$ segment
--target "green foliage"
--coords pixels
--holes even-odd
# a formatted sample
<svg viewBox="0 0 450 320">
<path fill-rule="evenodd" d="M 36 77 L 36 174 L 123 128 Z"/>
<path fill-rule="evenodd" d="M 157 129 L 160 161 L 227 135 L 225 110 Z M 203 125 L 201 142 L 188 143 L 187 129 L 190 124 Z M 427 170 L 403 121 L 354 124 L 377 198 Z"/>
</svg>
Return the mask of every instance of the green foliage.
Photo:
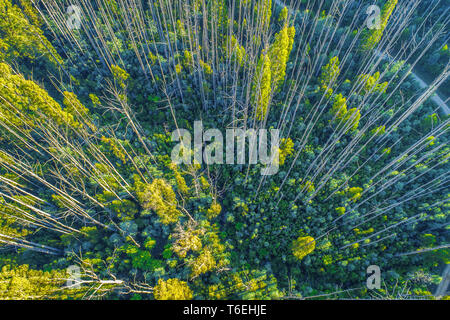
<svg viewBox="0 0 450 320">
<path fill-rule="evenodd" d="M 315 249 L 315 239 L 309 236 L 305 236 L 307 237 L 300 237 L 293 241 L 292 248 L 293 253 L 295 257 L 299 260 L 301 260 Z"/>
<path fill-rule="evenodd" d="M 215 218 L 221 213 L 222 209 L 221 205 L 219 203 L 215 202 L 213 202 L 211 206 L 207 211 L 207 218 L 209 219 L 213 219 Z"/>
<path fill-rule="evenodd" d="M 10 61 L 16 58 L 22 57 L 34 60 L 43 55 L 51 64 L 55 65 L 63 63 L 62 59 L 58 54 L 53 46 L 47 39 L 38 25 L 34 25 L 38 22 L 38 17 L 28 1 L 20 1 L 25 8 L 24 11 L 32 21 L 30 22 L 19 7 L 13 4 L 8 0 L 0 0 L 0 61 L 6 60 Z"/>
<path fill-rule="evenodd" d="M 279 23 L 280 22 L 283 22 L 283 24 L 286 20 L 287 22 L 288 11 L 287 7 L 283 7 L 283 9 L 282 9 L 278 18 Z"/>
<path fill-rule="evenodd" d="M 152 239 L 148 238 L 144 245 L 144 250 L 132 245 L 125 246 L 125 252 L 131 259 L 131 263 L 133 268 L 135 268 L 146 271 L 153 271 L 157 268 L 161 266 L 161 261 L 153 259 L 150 252 L 154 246 L 156 242 Z"/>
<path fill-rule="evenodd" d="M 271 63 L 269 55 L 262 53 L 257 66 L 255 80 L 253 86 L 252 92 L 254 96 L 254 100 L 256 105 L 256 119 L 260 120 L 264 119 L 266 115 L 270 100 L 271 90 L 272 77 L 271 68 Z"/>
<path fill-rule="evenodd" d="M 286 22 L 284 26 L 274 37 L 274 42 L 269 46 L 268 54 L 270 61 L 271 74 L 271 78 L 270 78 L 272 90 L 276 91 L 280 84 L 284 81 L 286 74 L 286 67 L 289 56 L 293 46 L 295 34 L 295 27 L 288 27 Z"/>
<path fill-rule="evenodd" d="M 192 299 L 193 295 L 192 291 L 189 287 L 186 282 L 180 280 L 175 278 L 166 280 L 159 279 L 158 283 L 154 289 L 154 295 L 155 299 L 160 300 L 188 300 Z"/>
<path fill-rule="evenodd" d="M 126 81 L 130 76 L 127 72 L 118 66 L 116 65 L 112 65 L 111 68 L 112 73 L 114 80 L 118 83 L 121 88 L 125 88 L 126 84 Z"/>
<path fill-rule="evenodd" d="M 172 223 L 177 222 L 182 213 L 177 209 L 177 202 L 175 194 L 172 188 L 165 180 L 161 179 L 155 179 L 152 183 L 144 186 L 141 190 L 136 193 L 141 204 L 144 209 L 150 209 L 154 210 L 160 219 L 163 224 L 168 224 Z"/>
<path fill-rule="evenodd" d="M 359 109 L 354 108 L 347 110 L 346 98 L 341 95 L 343 94 L 336 94 L 334 103 L 331 111 L 330 111 L 335 118 L 335 122 L 337 123 L 340 128 L 345 128 L 347 132 L 356 130 L 359 125 L 360 116 L 361 117 Z"/>
<path fill-rule="evenodd" d="M 4 63 L 0 63 L 0 94 L 3 98 L 0 107 L 0 116 L 10 124 L 27 130 L 41 124 L 47 119 L 54 121 L 57 125 L 66 125 L 73 128 L 77 128 L 83 126 L 76 121 L 74 115 L 62 109 L 60 105 L 42 88 L 32 81 L 25 79 L 23 75 L 13 73 L 11 67 Z"/>
<path fill-rule="evenodd" d="M 255 9 L 254 9 L 256 13 L 261 20 L 260 21 L 261 28 L 262 30 L 266 30 L 269 28 L 272 11 L 272 0 L 257 0 L 256 2 Z"/>
<path fill-rule="evenodd" d="M 230 41 L 230 47 L 228 55 L 229 59 L 230 58 L 234 61 L 241 67 L 246 60 L 246 55 L 245 48 L 241 45 L 239 43 L 237 38 L 233 35 L 232 34 L 229 43 Z"/>
<path fill-rule="evenodd" d="M 379 83 L 380 72 L 376 72 L 372 77 L 370 74 L 363 74 L 359 76 L 357 81 L 362 84 L 362 91 L 364 94 L 371 93 L 383 93 L 385 92 L 388 85 L 388 82 Z"/>
<path fill-rule="evenodd" d="M 22 300 L 51 298 L 58 291 L 60 286 L 64 283 L 67 276 L 65 272 L 54 270 L 47 272 L 32 269 L 27 265 L 21 265 L 17 266 L 3 266 L 0 273 L 0 300 Z"/>
<path fill-rule="evenodd" d="M 429 23 L 441 15 L 442 3 L 428 15 L 422 14 L 432 0 L 423 0 L 417 7 L 399 3 L 399 8 L 411 17 L 395 37 L 381 38 L 397 1 L 386 1 L 382 15 L 382 29 L 363 32 L 364 43 L 358 45 L 358 32 L 353 28 L 358 7 L 350 6 L 342 12 L 332 1 L 309 5 L 307 0 L 299 2 L 297 10 L 270 0 L 228 2 L 223 0 L 183 3 L 182 9 L 165 2 L 125 7 L 115 0 L 101 1 L 91 8 L 82 3 L 85 14 L 82 30 L 68 30 L 51 6 L 44 10 L 43 2 L 25 0 L 0 1 L 0 157 L 0 236 L 1 248 L 0 299 L 64 299 L 294 299 L 315 296 L 373 298 L 374 291 L 345 289 L 361 287 L 368 264 L 380 265 L 386 287 L 378 293 L 393 299 L 397 284 L 412 286 L 403 292 L 429 297 L 443 264 L 448 263 L 448 213 L 447 168 L 449 157 L 447 117 L 439 112 L 431 99 L 425 101 L 408 74 L 407 62 L 431 77 L 442 73 L 449 56 L 441 24 Z M 192 132 L 193 122 L 202 119 L 205 129 L 280 129 L 279 170 L 273 175 L 261 176 L 264 163 L 248 164 L 249 141 L 245 143 L 245 164 L 173 164 L 171 133 L 178 128 Z M 82 267 L 80 290 L 63 287 L 67 276 L 62 270 L 73 265 Z M 393 58 L 405 54 L 409 61 L 388 61 L 372 50 L 382 39 Z M 433 44 L 421 36 L 426 34 L 437 34 Z M 417 41 L 410 41 L 413 31 Z"/>
<path fill-rule="evenodd" d="M 336 55 L 329 60 L 329 61 L 322 69 L 321 76 L 320 74 L 319 81 L 321 90 L 326 93 L 326 96 L 329 97 L 333 92 L 333 88 L 332 90 L 333 85 L 336 81 L 340 73 L 339 59 Z"/>
<path fill-rule="evenodd" d="M 347 109 L 346 98 L 341 95 L 343 94 L 337 94 L 335 97 L 335 99 L 332 107 L 331 112 L 336 118 L 340 120 L 344 118 L 347 113 Z"/>
<path fill-rule="evenodd" d="M 286 138 L 282 138 L 280 142 L 279 157 L 279 164 L 282 165 L 283 165 L 288 157 L 293 154 L 294 150 L 294 145 L 293 141 L 289 138 L 285 139 Z"/>
<path fill-rule="evenodd" d="M 5 240 L 9 237 L 20 238 L 24 237 L 31 232 L 27 229 L 25 225 L 19 222 L 24 219 L 28 211 L 26 207 L 22 206 L 17 207 L 16 205 L 9 203 L 2 197 L 0 197 L 0 240 L 1 240 Z M 19 197 L 22 201 L 29 202 L 30 199 Z M 23 210 L 22 215 L 19 210 Z M 0 246 L 2 245 L 0 241 Z"/>
<path fill-rule="evenodd" d="M 362 49 L 366 51 L 374 49 L 381 39 L 390 17 L 395 8 L 397 4 L 398 0 L 387 0 L 381 11 L 380 22 L 380 28 L 375 28 L 366 32 L 362 41 L 362 46 L 361 44 Z"/>
<path fill-rule="evenodd" d="M 201 251 L 203 252 L 196 258 L 196 259 L 192 261 L 191 265 L 192 271 L 191 276 L 195 278 L 202 274 L 212 270 L 216 267 L 216 262 L 210 250 L 206 249 Z"/>
</svg>

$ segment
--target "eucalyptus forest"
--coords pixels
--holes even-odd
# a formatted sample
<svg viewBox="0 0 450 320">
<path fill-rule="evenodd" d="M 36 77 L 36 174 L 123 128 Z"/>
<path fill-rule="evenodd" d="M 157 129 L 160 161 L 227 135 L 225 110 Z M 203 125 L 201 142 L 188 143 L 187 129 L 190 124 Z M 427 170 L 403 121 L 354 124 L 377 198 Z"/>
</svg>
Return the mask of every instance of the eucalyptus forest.
<svg viewBox="0 0 450 320">
<path fill-rule="evenodd" d="M 450 146 L 449 97 L 450 91 L 449 0 L 89 0 L 0 0 L 0 300 L 56 299 L 163 300 L 448 299 L 444 275 L 450 259 Z M 265 163 L 252 160 L 250 132 L 279 132 L 273 163 L 277 169 L 273 174 L 264 174 Z M 241 161 L 223 153 L 217 132 L 236 132 L 243 132 Z M 232 162 L 172 161 L 175 149 L 188 158 L 205 149 Z M 195 123 L 202 122 L 203 140 L 189 147 L 173 137 L 183 131 L 194 139 Z"/>
</svg>

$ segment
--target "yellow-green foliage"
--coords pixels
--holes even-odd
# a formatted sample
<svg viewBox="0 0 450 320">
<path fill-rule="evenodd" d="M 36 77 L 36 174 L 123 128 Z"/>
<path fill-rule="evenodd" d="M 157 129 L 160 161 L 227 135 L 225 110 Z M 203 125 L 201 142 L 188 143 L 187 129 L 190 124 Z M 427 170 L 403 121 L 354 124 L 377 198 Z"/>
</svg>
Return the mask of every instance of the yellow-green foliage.
<svg viewBox="0 0 450 320">
<path fill-rule="evenodd" d="M 141 204 L 144 209 L 150 209 L 154 210 L 160 219 L 163 224 L 168 224 L 172 223 L 177 222 L 182 213 L 177 209 L 177 202 L 175 194 L 172 188 L 165 180 L 161 179 L 155 179 L 152 183 L 145 186 L 142 191 L 138 191 L 137 194 L 139 200 Z"/>
<path fill-rule="evenodd" d="M 210 75 L 211 75 L 213 71 L 212 70 L 211 66 L 207 63 L 200 59 L 199 63 L 200 65 L 203 69 L 205 73 L 205 74 Z"/>
<path fill-rule="evenodd" d="M 95 163 L 94 167 L 95 167 L 92 174 L 95 175 L 98 180 L 101 181 L 107 185 L 110 190 L 113 189 L 117 190 L 119 187 L 118 179 L 116 174 L 112 169 L 111 171 L 111 167 L 105 164 L 99 163 Z M 99 193 L 95 194 L 96 198 L 100 199 L 104 196 L 108 197 L 109 199 L 111 196 L 111 192 L 105 190 L 103 194 Z"/>
<path fill-rule="evenodd" d="M 252 91 L 253 101 L 256 105 L 256 116 L 258 120 L 263 120 L 266 115 L 270 99 L 272 92 L 276 91 L 279 85 L 284 81 L 286 73 L 286 68 L 290 53 L 292 50 L 295 34 L 295 27 L 288 27 L 287 20 L 282 29 L 274 36 L 274 41 L 270 46 L 267 51 L 262 53 L 257 65 L 252 87 Z"/>
<path fill-rule="evenodd" d="M 65 107 L 65 111 L 69 112 L 75 116 L 78 115 L 82 117 L 85 117 L 89 115 L 89 110 L 85 107 L 83 105 L 78 99 L 76 95 L 74 93 L 65 91 L 64 94 L 63 92 L 64 98 L 63 103 Z"/>
<path fill-rule="evenodd" d="M 189 287 L 186 282 L 178 280 L 180 279 L 173 278 L 166 281 L 159 279 L 157 284 L 154 288 L 154 296 L 156 300 L 188 300 L 192 299 L 193 295 L 192 291 Z"/>
<path fill-rule="evenodd" d="M 257 0 L 257 2 L 255 8 L 256 13 L 258 16 L 258 23 L 260 23 L 262 30 L 266 31 L 269 28 L 272 10 L 272 0 Z"/>
<path fill-rule="evenodd" d="M 332 86 L 336 81 L 340 73 L 339 58 L 336 56 L 330 59 L 327 65 L 325 65 L 322 69 L 321 76 L 320 74 L 319 81 L 321 90 L 326 93 L 326 96 L 329 97 L 333 92 Z"/>
<path fill-rule="evenodd" d="M 280 298 L 284 295 L 277 289 L 277 280 L 273 275 L 269 275 L 265 272 L 262 272 L 258 270 L 244 270 L 239 272 L 233 272 L 221 283 L 212 285 L 208 287 L 209 295 L 210 299 L 224 299 L 239 292 L 239 298 L 244 300 L 265 299 L 270 298 L 275 299 Z"/>
<path fill-rule="evenodd" d="M 324 265 L 328 265 L 332 264 L 333 260 L 331 255 L 326 255 L 323 257 L 323 261 Z"/>
<path fill-rule="evenodd" d="M 41 26 L 45 23 L 44 22 L 40 15 L 38 11 L 33 7 L 32 0 L 20 0 L 20 4 L 26 17 L 30 19 L 32 24 L 36 26 Z"/>
<path fill-rule="evenodd" d="M 211 225 L 208 221 L 204 221 L 203 224 L 206 230 L 205 235 L 202 241 L 211 251 L 215 258 L 216 264 L 216 268 L 219 268 L 223 267 L 229 263 L 225 249 L 226 248 L 224 244 L 223 245 L 219 236 L 219 228 L 216 223 Z"/>
<path fill-rule="evenodd" d="M 74 116 L 80 123 L 85 122 L 94 132 L 96 129 L 95 125 L 90 121 L 90 114 L 88 109 L 79 101 L 77 97 L 74 93 L 65 91 L 63 94 L 64 96 L 63 103 L 65 107 L 64 111 L 68 112 Z M 93 94 L 91 98 L 94 103 L 99 103 L 98 97 Z"/>
<path fill-rule="evenodd" d="M 38 57 L 43 56 L 54 65 L 63 64 L 62 60 L 50 42 L 46 38 L 40 28 L 30 23 L 23 13 L 20 8 L 12 4 L 10 0 L 0 0 L 0 61 L 6 59 L 8 60 L 20 57 L 28 58 L 33 60 Z M 30 19 L 34 20 L 36 16 L 32 14 L 32 8 L 24 0 L 21 5 L 26 5 L 25 12 L 30 15 Z"/>
<path fill-rule="evenodd" d="M 266 115 L 271 93 L 271 62 L 268 54 L 262 54 L 259 60 L 257 67 L 255 79 L 252 90 L 253 94 L 255 98 L 254 100 L 256 104 L 256 116 L 258 120 L 264 119 Z"/>
<path fill-rule="evenodd" d="M 207 217 L 208 219 L 212 219 L 216 217 L 221 213 L 222 209 L 221 205 L 216 202 L 213 202 L 211 206 L 207 211 Z"/>
<path fill-rule="evenodd" d="M 343 94 L 337 94 L 334 101 L 330 112 L 335 118 L 336 124 L 340 125 L 340 128 L 345 127 L 347 132 L 352 131 L 357 129 L 359 125 L 360 113 L 359 109 L 354 108 L 347 110 L 346 98 L 341 95 Z"/>
<path fill-rule="evenodd" d="M 30 269 L 28 265 L 21 265 L 19 266 L 5 266 L 1 269 L 0 276 L 0 300 L 24 300 L 49 298 L 64 284 L 67 277 L 66 272 L 54 270 L 49 272 L 34 270 Z"/>
<path fill-rule="evenodd" d="M 172 246 L 173 251 L 188 264 L 191 269 L 191 277 L 195 278 L 200 275 L 207 272 L 226 266 L 229 262 L 225 248 L 218 235 L 219 229 L 215 224 L 210 224 L 208 220 L 203 220 L 198 223 L 190 220 L 182 225 L 177 225 L 174 231 L 170 238 L 175 240 Z"/>
<path fill-rule="evenodd" d="M 204 230 L 199 228 L 194 228 L 188 225 L 188 227 L 184 228 L 180 226 L 177 228 L 177 232 L 173 235 L 177 238 L 172 247 L 173 251 L 181 258 L 185 258 L 187 254 L 190 250 L 195 251 L 199 251 L 202 247 L 202 243 L 200 237 L 204 234 Z"/>
<path fill-rule="evenodd" d="M 183 68 L 181 64 L 176 64 L 175 67 L 175 72 L 178 74 L 180 74 Z"/>
<path fill-rule="evenodd" d="M 109 146 L 110 149 L 114 155 L 125 163 L 126 161 L 126 156 L 122 146 L 119 143 L 116 139 L 111 138 L 107 138 L 103 136 L 102 135 L 101 141 Z"/>
<path fill-rule="evenodd" d="M 158 60 L 158 56 L 157 56 L 150 51 L 148 55 L 148 57 L 150 60 L 151 65 L 154 65 Z"/>
<path fill-rule="evenodd" d="M 178 19 L 176 23 L 176 29 L 179 36 L 184 37 L 187 35 L 186 30 L 185 32 L 184 24 Z"/>
<path fill-rule="evenodd" d="M 314 191 L 315 191 L 315 187 L 313 182 L 311 181 L 307 181 L 301 184 L 301 186 L 302 190 L 307 191 L 305 192 L 310 193 Z"/>
<path fill-rule="evenodd" d="M 45 121 L 45 117 L 54 121 L 59 125 L 67 125 L 76 129 L 82 125 L 75 120 L 73 115 L 69 112 L 65 111 L 61 107 L 54 99 L 49 96 L 47 92 L 32 81 L 26 79 L 20 74 L 13 74 L 11 67 L 4 63 L 0 63 L 0 95 L 2 99 L 0 103 L 0 117 L 6 120 L 6 122 L 20 128 L 26 129 L 26 127 L 35 127 L 36 125 Z"/>
<path fill-rule="evenodd" d="M 337 119 L 342 119 L 347 113 L 347 111 L 346 98 L 341 95 L 343 94 L 337 94 L 334 98 L 335 98 L 335 100 L 332 107 L 331 112 L 336 118 Z"/>
<path fill-rule="evenodd" d="M 361 193 L 363 190 L 362 188 L 358 187 L 351 187 L 353 188 L 349 188 L 347 192 L 350 197 L 350 200 L 355 202 L 361 198 Z"/>
<path fill-rule="evenodd" d="M 90 98 L 92 103 L 94 106 L 95 107 L 99 105 L 100 105 L 100 100 L 97 95 L 93 94 L 89 94 L 89 98 Z"/>
<path fill-rule="evenodd" d="M 235 287 L 242 291 L 247 292 L 251 295 L 256 294 L 264 289 L 273 282 L 270 280 L 275 280 L 272 275 L 268 280 L 266 274 L 259 276 L 257 272 L 246 272 L 242 275 L 236 274 L 233 275 L 233 279 L 235 283 Z"/>
<path fill-rule="evenodd" d="M 353 131 L 357 129 L 359 125 L 359 121 L 361 116 L 360 111 L 360 110 L 356 108 L 349 109 L 345 116 L 344 119 L 345 126 L 347 127 L 347 132 L 349 131 Z"/>
<path fill-rule="evenodd" d="M 220 30 L 225 30 L 227 27 L 228 23 L 227 4 L 226 0 L 215 0 L 210 2 L 211 4 L 211 14 L 217 29 Z"/>
<path fill-rule="evenodd" d="M 187 68 L 188 68 L 192 67 L 193 63 L 193 57 L 191 52 L 187 50 L 184 50 L 183 55 L 183 65 Z"/>
<path fill-rule="evenodd" d="M 300 237 L 297 239 L 293 241 L 293 247 L 292 245 L 293 254 L 298 260 L 302 260 L 305 256 L 311 253 L 315 248 L 315 239 L 309 236 L 304 236 L 306 237 Z"/>
<path fill-rule="evenodd" d="M 202 175 L 201 177 L 200 175 L 199 181 L 200 179 L 200 184 L 202 189 L 206 189 L 210 188 L 210 185 L 207 179 Z"/>
<path fill-rule="evenodd" d="M 370 228 L 366 230 L 362 230 L 362 232 L 360 229 L 356 228 L 352 230 L 358 235 L 364 235 L 372 233 L 375 231 L 374 228 Z"/>
<path fill-rule="evenodd" d="M 282 82 L 284 81 L 286 73 L 286 68 L 290 53 L 292 49 L 295 35 L 295 27 L 288 27 L 287 22 L 282 29 L 275 36 L 274 42 L 271 45 L 268 52 L 271 64 L 271 75 L 272 89 L 275 91 Z"/>
<path fill-rule="evenodd" d="M 279 157 L 279 165 L 283 165 L 288 156 L 290 156 L 294 151 L 294 144 L 291 138 L 282 138 L 280 142 Z"/>
<path fill-rule="evenodd" d="M 280 13 L 278 20 L 280 22 L 285 22 L 287 19 L 288 14 L 288 10 L 287 7 L 283 7 L 283 8 Z"/>
<path fill-rule="evenodd" d="M 191 276 L 194 278 L 202 274 L 212 270 L 216 267 L 216 261 L 214 257 L 209 249 L 204 249 L 200 255 L 191 263 L 191 267 L 192 271 Z"/>
<path fill-rule="evenodd" d="M 294 26 L 292 26 L 287 29 L 288 33 L 289 40 L 288 51 L 288 56 L 289 56 L 293 48 L 293 47 L 295 36 L 296 31 Z"/>
<path fill-rule="evenodd" d="M 367 32 L 363 40 L 362 47 L 363 50 L 372 50 L 378 44 L 381 39 L 389 19 L 397 4 L 398 0 L 388 0 L 383 7 L 380 18 L 380 29 L 375 28 Z"/>
<path fill-rule="evenodd" d="M 125 88 L 126 84 L 125 83 L 128 78 L 129 78 L 129 74 L 124 70 L 118 66 L 116 65 L 112 65 L 111 67 L 111 71 L 113 75 L 114 80 L 119 84 L 121 88 Z"/>
<path fill-rule="evenodd" d="M 7 236 L 18 238 L 23 237 L 30 233 L 25 227 L 24 229 L 24 223 L 17 223 L 19 222 L 15 217 L 23 218 L 18 209 L 15 205 L 7 204 L 5 200 L 0 196 L 0 240 L 2 239 L 2 235 Z M 22 201 L 27 202 L 25 197 L 20 197 Z M 24 207 L 20 209 L 26 211 L 28 208 Z M 0 241 L 0 247 L 2 244 Z"/>
<path fill-rule="evenodd" d="M 238 41 L 234 35 L 232 35 L 230 41 L 230 49 L 228 53 L 228 57 L 237 62 L 238 65 L 243 65 L 244 61 L 245 63 L 246 55 L 245 48 L 241 45 L 240 45 Z"/>
<path fill-rule="evenodd" d="M 380 72 L 376 72 L 372 77 L 370 74 L 363 74 L 359 76 L 358 77 L 358 83 L 362 84 L 362 92 L 366 94 L 369 93 L 383 93 L 385 92 L 388 85 L 388 82 L 379 83 Z"/>
<path fill-rule="evenodd" d="M 107 207 L 122 221 L 129 221 L 135 219 L 136 215 L 138 212 L 137 208 L 134 202 L 131 201 L 127 199 L 123 199 L 119 200 L 115 199 L 108 203 Z"/>
<path fill-rule="evenodd" d="M 5 152 L 1 150 L 0 151 L 0 164 L 3 163 L 9 164 L 13 164 L 15 160 L 9 155 Z"/>
<path fill-rule="evenodd" d="M 189 188 L 187 185 L 185 180 L 179 171 L 177 165 L 172 163 L 168 166 L 172 169 L 175 176 L 175 179 L 177 183 L 178 190 L 183 194 L 188 194 L 189 190 Z"/>
<path fill-rule="evenodd" d="M 384 126 L 380 126 L 372 130 L 371 133 L 373 135 L 381 135 L 385 133 L 385 126 L 383 125 Z"/>
<path fill-rule="evenodd" d="M 359 243 L 355 243 L 351 245 L 351 248 L 354 249 L 358 249 L 359 247 Z"/>
</svg>

